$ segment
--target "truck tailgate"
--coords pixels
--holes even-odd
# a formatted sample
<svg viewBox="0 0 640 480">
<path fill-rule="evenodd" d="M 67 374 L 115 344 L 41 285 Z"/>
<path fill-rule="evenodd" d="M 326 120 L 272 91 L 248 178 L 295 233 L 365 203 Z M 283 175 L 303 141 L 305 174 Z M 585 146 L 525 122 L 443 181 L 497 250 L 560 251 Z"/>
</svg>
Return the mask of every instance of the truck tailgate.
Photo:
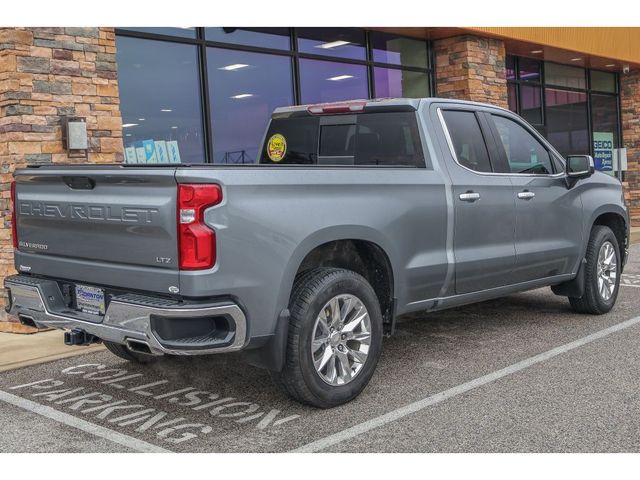
<svg viewBox="0 0 640 480">
<path fill-rule="evenodd" d="M 25 272 L 98 284 L 169 293 L 169 287 L 179 285 L 176 220 L 176 194 L 175 168 L 152 167 L 136 168 L 113 166 L 52 166 L 19 170 L 16 176 L 17 227 L 19 246 L 16 256 L 18 270 Z"/>
</svg>

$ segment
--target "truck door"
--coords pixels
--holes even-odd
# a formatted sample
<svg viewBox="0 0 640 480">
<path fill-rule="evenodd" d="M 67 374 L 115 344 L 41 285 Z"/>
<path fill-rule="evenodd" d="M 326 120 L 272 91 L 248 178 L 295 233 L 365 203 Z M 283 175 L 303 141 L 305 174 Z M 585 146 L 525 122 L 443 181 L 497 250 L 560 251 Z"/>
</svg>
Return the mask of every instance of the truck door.
<svg viewBox="0 0 640 480">
<path fill-rule="evenodd" d="M 499 153 L 503 160 L 501 170 L 507 172 L 513 185 L 513 195 L 516 205 L 516 229 L 515 233 L 516 265 L 513 281 L 517 283 L 569 273 L 577 263 L 583 241 L 581 189 L 568 189 L 559 162 L 553 162 L 554 155 L 532 129 L 515 117 L 493 113 L 486 116 L 493 131 Z"/>
<path fill-rule="evenodd" d="M 455 293 L 462 294 L 503 286 L 511 283 L 511 274 L 515 264 L 514 232 L 515 228 L 515 205 L 512 186 L 508 176 L 496 175 L 490 159 L 495 155 L 496 147 L 488 127 L 484 114 L 470 110 L 468 106 L 444 106 L 438 111 L 448 144 L 447 166 L 452 182 L 454 213 L 453 247 L 455 262 Z"/>
</svg>

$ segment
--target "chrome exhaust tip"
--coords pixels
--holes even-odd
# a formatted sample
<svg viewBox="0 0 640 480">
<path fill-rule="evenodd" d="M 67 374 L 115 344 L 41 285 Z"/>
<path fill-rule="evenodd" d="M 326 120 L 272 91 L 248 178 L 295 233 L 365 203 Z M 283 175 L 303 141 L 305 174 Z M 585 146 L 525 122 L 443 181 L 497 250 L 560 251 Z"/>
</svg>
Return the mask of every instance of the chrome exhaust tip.
<svg viewBox="0 0 640 480">
<path fill-rule="evenodd" d="M 147 341 L 140 340 L 127 338 L 125 341 L 127 348 L 133 352 L 149 355 L 158 355 L 153 353 Z"/>
</svg>

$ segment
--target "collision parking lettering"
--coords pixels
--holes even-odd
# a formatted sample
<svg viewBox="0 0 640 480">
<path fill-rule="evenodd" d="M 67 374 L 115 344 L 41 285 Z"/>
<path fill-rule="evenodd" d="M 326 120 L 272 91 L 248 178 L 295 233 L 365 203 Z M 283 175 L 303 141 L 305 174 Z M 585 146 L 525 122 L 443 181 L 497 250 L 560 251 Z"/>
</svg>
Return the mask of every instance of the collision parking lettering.
<svg viewBox="0 0 640 480">
<path fill-rule="evenodd" d="M 242 425 L 251 424 L 259 431 L 282 426 L 300 418 L 299 414 L 284 415 L 280 409 L 266 409 L 254 402 L 199 389 L 191 386 L 175 388 L 167 378 L 148 382 L 141 373 L 131 374 L 126 369 L 110 368 L 103 364 L 93 363 L 77 365 L 63 369 L 60 374 L 74 376 L 98 386 L 131 392 L 168 406 L 177 406 L 196 412 L 207 412 L 211 417 L 234 422 Z M 65 381 L 55 378 L 49 378 L 16 386 L 9 389 L 29 391 L 33 397 L 120 426 L 132 428 L 137 432 L 155 431 L 158 438 L 170 443 L 181 443 L 212 432 L 212 426 L 201 423 L 193 422 L 182 416 L 175 417 L 161 408 L 117 398 L 99 388 L 65 385 Z"/>
</svg>

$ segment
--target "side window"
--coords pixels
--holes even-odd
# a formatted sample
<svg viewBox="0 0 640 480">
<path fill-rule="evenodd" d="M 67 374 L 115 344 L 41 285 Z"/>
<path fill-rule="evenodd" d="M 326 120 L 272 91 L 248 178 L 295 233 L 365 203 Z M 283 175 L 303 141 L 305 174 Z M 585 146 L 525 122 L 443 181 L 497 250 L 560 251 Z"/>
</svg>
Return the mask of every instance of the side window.
<svg viewBox="0 0 640 480">
<path fill-rule="evenodd" d="M 473 112 L 454 110 L 446 110 L 442 111 L 458 162 L 463 166 L 472 170 L 480 172 L 491 172 L 492 169 L 486 144 L 476 116 Z"/>
<path fill-rule="evenodd" d="M 493 120 L 499 135 L 501 141 L 498 146 L 502 145 L 510 168 L 510 173 L 551 174 L 554 172 L 550 155 L 547 149 L 532 135 L 523 127 L 514 121 L 505 117 L 496 115 L 492 115 Z"/>
</svg>

